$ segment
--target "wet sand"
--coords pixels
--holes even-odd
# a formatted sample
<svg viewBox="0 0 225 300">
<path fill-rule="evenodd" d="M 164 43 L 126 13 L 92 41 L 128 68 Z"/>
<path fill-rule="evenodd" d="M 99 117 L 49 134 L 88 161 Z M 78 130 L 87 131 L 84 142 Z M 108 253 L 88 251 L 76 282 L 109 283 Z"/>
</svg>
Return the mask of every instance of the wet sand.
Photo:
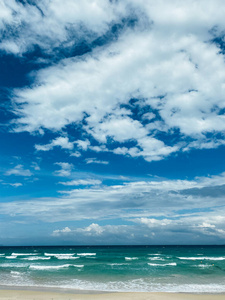
<svg viewBox="0 0 225 300">
<path fill-rule="evenodd" d="M 78 292 L 75 293 L 61 292 L 39 291 L 21 290 L 0 290 L 0 300 L 173 300 L 220 300 L 225 299 L 225 294 L 197 294 L 175 293 L 147 293 L 145 292 L 141 293 L 137 292 L 131 293 L 98 293 L 100 294 L 92 293 L 86 293 L 83 290 L 81 294 Z"/>
</svg>

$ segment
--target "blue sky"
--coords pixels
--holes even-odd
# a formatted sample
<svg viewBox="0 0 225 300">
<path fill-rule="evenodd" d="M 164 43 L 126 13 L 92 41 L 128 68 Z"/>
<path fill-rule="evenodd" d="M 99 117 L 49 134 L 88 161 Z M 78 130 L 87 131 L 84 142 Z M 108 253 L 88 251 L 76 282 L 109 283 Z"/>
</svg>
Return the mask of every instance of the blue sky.
<svg viewBox="0 0 225 300">
<path fill-rule="evenodd" d="M 0 217 L 0 244 L 6 245 L 113 244 L 224 244 L 225 232 L 225 140 L 225 56 L 225 5 L 223 0 L 206 1 L 182 0 L 143 1 L 129 0 L 118 1 L 88 0 L 79 1 L 69 0 L 53 0 L 25 1 L 3 0 L 0 5 L 0 97 L 0 133 L 1 137 L 0 160 Z"/>
</svg>

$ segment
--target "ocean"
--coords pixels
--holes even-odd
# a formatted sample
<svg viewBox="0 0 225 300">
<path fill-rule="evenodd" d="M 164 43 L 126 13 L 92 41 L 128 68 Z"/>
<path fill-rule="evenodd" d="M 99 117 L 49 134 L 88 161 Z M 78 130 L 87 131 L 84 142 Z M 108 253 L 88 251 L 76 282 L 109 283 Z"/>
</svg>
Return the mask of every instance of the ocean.
<svg viewBox="0 0 225 300">
<path fill-rule="evenodd" d="M 225 292 L 225 246 L 81 246 L 54 246 L 50 247 L 0 247 L 0 286 L 27 287 L 64 288 L 78 290 L 103 291 L 122 291 L 157 292 L 184 292 L 207 293 L 221 293 Z"/>
</svg>

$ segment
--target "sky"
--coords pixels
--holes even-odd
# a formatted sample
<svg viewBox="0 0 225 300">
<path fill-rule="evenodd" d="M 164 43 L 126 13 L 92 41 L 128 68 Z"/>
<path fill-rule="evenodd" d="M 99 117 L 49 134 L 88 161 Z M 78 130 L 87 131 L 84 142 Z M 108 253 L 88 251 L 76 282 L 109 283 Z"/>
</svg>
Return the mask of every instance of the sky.
<svg viewBox="0 0 225 300">
<path fill-rule="evenodd" d="M 225 244 L 225 11 L 224 0 L 78 0 L 1 0 L 0 5 L 0 96 L 0 245 L 110 245 Z"/>
</svg>

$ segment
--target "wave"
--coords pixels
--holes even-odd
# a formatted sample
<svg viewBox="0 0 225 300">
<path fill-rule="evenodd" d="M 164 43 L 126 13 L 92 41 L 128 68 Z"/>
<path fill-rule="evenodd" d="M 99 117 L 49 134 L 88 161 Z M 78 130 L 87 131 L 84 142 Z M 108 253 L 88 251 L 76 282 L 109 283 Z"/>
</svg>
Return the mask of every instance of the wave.
<svg viewBox="0 0 225 300">
<path fill-rule="evenodd" d="M 78 256 L 94 256 L 97 254 L 95 253 L 77 253 Z"/>
<path fill-rule="evenodd" d="M 127 263 L 109 263 L 108 265 L 113 266 L 117 266 L 126 265 L 130 265 Z"/>
<path fill-rule="evenodd" d="M 150 257 L 147 259 L 152 260 L 157 260 L 164 261 L 166 260 L 160 257 Z"/>
<path fill-rule="evenodd" d="M 15 275 L 20 275 L 22 273 L 15 271 L 11 271 L 10 274 Z"/>
<path fill-rule="evenodd" d="M 148 263 L 148 265 L 153 266 L 177 266 L 177 263 L 172 263 L 162 264 Z"/>
<path fill-rule="evenodd" d="M 129 261 L 133 260 L 137 260 L 139 258 L 137 257 L 125 257 L 125 260 Z"/>
<path fill-rule="evenodd" d="M 9 259 L 14 259 L 18 257 L 15 255 L 10 255 L 12 256 L 7 256 L 4 258 Z"/>
<path fill-rule="evenodd" d="M 16 278 L 21 277 L 21 273 L 16 271 L 11 271 L 10 273 L 13 278 Z"/>
<path fill-rule="evenodd" d="M 69 264 L 65 264 L 63 265 L 55 266 L 51 266 L 47 265 L 49 266 L 34 265 L 30 265 L 29 269 L 38 270 L 56 270 L 72 267 L 77 267 L 81 268 L 85 266 L 83 265 L 77 265 Z"/>
<path fill-rule="evenodd" d="M 203 268 L 210 268 L 214 266 L 212 265 L 204 264 L 200 264 L 198 265 L 194 265 L 194 267 Z"/>
<path fill-rule="evenodd" d="M 45 257 L 37 256 L 33 256 L 35 257 L 21 258 L 24 260 L 34 261 L 35 260 L 48 260 L 52 258 L 50 257 Z"/>
<path fill-rule="evenodd" d="M 76 257 L 72 255 L 56 255 L 54 256 L 58 259 L 77 259 L 80 257 L 76 256 Z"/>
<path fill-rule="evenodd" d="M 61 256 L 72 256 L 76 254 L 74 253 L 44 253 L 45 256 L 56 256 L 54 257 Z"/>
<path fill-rule="evenodd" d="M 28 256 L 37 255 L 37 253 L 13 253 L 10 255 L 15 256 Z"/>
<path fill-rule="evenodd" d="M 183 284 L 185 283 L 179 284 L 166 284 L 162 285 L 158 283 L 154 283 L 150 284 L 142 279 L 130 280 L 125 282 L 121 281 L 113 281 L 105 283 L 103 282 L 93 282 L 82 280 L 75 279 L 70 284 L 62 286 L 65 288 L 85 290 L 100 291 L 98 290 L 109 292 L 165 292 L 180 293 L 184 292 L 189 293 L 199 293 L 197 294 L 206 293 L 214 293 L 216 294 L 225 292 L 225 288 L 224 284 Z"/>
<path fill-rule="evenodd" d="M 5 256 L 5 254 L 0 254 L 0 256 Z"/>
<path fill-rule="evenodd" d="M 225 260 L 225 257 L 211 257 L 205 256 L 207 257 L 178 257 L 178 259 L 185 260 L 215 260 L 213 261 L 220 260 Z"/>
<path fill-rule="evenodd" d="M 24 268 L 29 266 L 29 264 L 25 263 L 2 263 L 4 264 L 0 264 L 0 267 L 5 268 Z"/>
</svg>

